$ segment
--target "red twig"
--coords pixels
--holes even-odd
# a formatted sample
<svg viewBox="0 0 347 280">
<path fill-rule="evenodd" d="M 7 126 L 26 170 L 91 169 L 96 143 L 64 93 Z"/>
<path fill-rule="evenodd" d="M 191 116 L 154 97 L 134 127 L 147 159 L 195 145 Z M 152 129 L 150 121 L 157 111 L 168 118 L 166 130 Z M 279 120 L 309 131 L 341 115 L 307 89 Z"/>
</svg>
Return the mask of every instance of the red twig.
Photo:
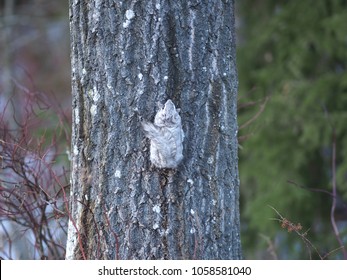
<svg viewBox="0 0 347 280">
<path fill-rule="evenodd" d="M 62 233 L 66 235 L 67 216 L 62 210 L 61 200 L 67 204 L 67 197 L 62 198 L 62 192 L 59 192 L 59 186 L 63 191 L 67 183 L 66 170 L 62 174 L 57 168 L 61 163 L 56 164 L 56 159 L 60 145 L 56 140 L 58 128 L 45 128 L 43 136 L 36 134 L 41 131 L 42 127 L 47 127 L 47 119 L 41 118 L 42 114 L 54 114 L 59 116 L 59 112 L 54 111 L 43 93 L 33 92 L 21 86 L 22 94 L 15 102 L 11 99 L 7 102 L 4 111 L 0 113 L 0 220 L 0 237 L 5 239 L 7 246 L 0 248 L 0 257 L 15 258 L 20 257 L 13 253 L 18 249 L 17 241 L 21 240 L 31 247 L 25 251 L 21 251 L 22 257 L 48 258 L 59 259 L 63 258 L 65 248 L 61 244 Z M 20 237 L 9 228 L 4 227 L 9 225 L 16 226 L 16 232 L 22 232 Z M 11 114 L 5 112 L 9 104 L 12 104 Z M 52 225 L 56 220 L 58 228 L 53 230 Z"/>
</svg>

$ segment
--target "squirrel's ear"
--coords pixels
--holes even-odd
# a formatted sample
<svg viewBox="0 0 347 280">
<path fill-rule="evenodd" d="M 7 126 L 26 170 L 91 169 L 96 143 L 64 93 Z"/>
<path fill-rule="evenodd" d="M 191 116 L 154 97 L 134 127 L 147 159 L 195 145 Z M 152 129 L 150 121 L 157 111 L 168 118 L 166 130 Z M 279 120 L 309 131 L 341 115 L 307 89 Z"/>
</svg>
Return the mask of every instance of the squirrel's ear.
<svg viewBox="0 0 347 280">
<path fill-rule="evenodd" d="M 181 110 L 182 109 L 178 108 L 176 110 L 179 114 Z"/>
</svg>

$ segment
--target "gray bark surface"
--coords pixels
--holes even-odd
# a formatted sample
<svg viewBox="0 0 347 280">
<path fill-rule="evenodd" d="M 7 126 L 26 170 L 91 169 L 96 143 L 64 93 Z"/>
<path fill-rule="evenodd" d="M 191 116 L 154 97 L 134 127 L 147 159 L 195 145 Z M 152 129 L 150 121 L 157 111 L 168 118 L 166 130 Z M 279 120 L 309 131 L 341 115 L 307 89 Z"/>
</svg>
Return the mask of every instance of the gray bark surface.
<svg viewBox="0 0 347 280">
<path fill-rule="evenodd" d="M 235 49 L 234 1 L 206 1 L 165 0 L 131 1 L 86 1 L 70 0 L 73 113 L 72 158 L 72 186 L 70 200 L 70 219 L 66 259 L 241 259 L 239 206 L 239 188 L 237 144 L 237 79 Z M 157 108 L 158 101 L 163 103 L 170 98 L 180 110 L 185 137 L 183 144 L 183 160 L 177 169 L 159 169 L 151 166 L 149 158 L 149 141 L 141 130 L 141 120 L 153 121 Z"/>
</svg>

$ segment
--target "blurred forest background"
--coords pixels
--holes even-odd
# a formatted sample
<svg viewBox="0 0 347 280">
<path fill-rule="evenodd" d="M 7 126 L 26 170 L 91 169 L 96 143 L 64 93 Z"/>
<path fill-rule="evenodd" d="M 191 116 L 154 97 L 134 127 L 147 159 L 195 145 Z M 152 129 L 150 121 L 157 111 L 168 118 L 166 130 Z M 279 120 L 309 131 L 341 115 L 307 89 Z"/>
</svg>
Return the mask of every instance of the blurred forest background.
<svg viewBox="0 0 347 280">
<path fill-rule="evenodd" d="M 241 208 L 242 242 L 245 259 L 346 259 L 347 227 L 347 129 L 347 1 L 340 0 L 304 1 L 243 0 L 237 1 L 237 20 L 239 87 L 239 168 L 241 183 Z M 0 67 L 0 258 L 9 259 L 60 259 L 64 258 L 65 244 L 68 215 L 64 201 L 69 191 L 69 160 L 71 115 L 68 1 L 36 0 L 2 0 L 1 4 Z"/>
</svg>

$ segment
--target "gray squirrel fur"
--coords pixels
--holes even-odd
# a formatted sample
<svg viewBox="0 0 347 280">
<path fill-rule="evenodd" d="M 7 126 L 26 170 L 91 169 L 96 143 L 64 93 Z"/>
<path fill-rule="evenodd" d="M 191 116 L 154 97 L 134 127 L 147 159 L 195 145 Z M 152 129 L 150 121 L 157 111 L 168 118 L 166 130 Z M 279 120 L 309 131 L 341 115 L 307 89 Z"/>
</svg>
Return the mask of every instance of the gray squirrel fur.
<svg viewBox="0 0 347 280">
<path fill-rule="evenodd" d="M 182 128 L 181 118 L 178 113 L 180 111 L 176 109 L 174 103 L 169 99 L 162 108 L 159 109 L 155 116 L 154 123 L 143 121 L 142 123 L 142 127 L 146 137 L 150 139 L 150 160 L 157 168 L 176 168 L 183 158 L 183 142 L 184 134 Z"/>
</svg>

